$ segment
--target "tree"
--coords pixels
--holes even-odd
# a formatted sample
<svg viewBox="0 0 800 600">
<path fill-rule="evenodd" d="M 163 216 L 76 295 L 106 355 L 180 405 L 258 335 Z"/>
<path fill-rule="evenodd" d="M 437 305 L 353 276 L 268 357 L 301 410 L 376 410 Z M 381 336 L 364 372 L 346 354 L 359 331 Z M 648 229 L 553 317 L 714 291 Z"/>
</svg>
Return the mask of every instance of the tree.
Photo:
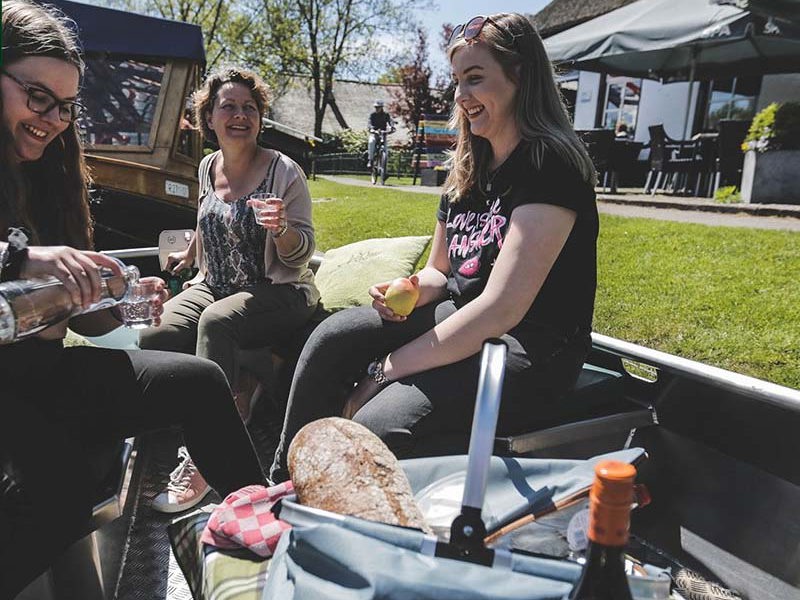
<svg viewBox="0 0 800 600">
<path fill-rule="evenodd" d="M 413 31 L 413 24 L 408 17 L 412 10 L 428 6 L 428 0 L 261 0 L 269 27 L 263 34 L 264 47 L 276 58 L 280 72 L 307 76 L 311 84 L 315 117 L 314 134 L 321 137 L 323 118 L 328 107 L 332 106 L 336 112 L 333 84 L 335 77 L 343 72 L 362 73 L 379 68 L 385 57 L 381 49 L 380 39 L 384 34 L 394 41 Z M 374 61 L 375 56 L 381 56 L 381 61 Z"/>
<path fill-rule="evenodd" d="M 223 63 L 241 64 L 260 72 L 277 95 L 292 76 L 300 75 L 308 78 L 313 94 L 315 119 L 314 134 L 321 137 L 323 118 L 328 107 L 332 107 L 343 126 L 333 93 L 333 82 L 336 77 L 345 73 L 354 76 L 377 76 L 391 61 L 391 57 L 400 53 L 407 47 L 401 42 L 414 31 L 414 23 L 409 17 L 413 10 L 428 7 L 432 0 L 240 0 L 233 2 L 218 0 L 105 0 L 133 10 L 199 25 L 203 29 L 208 69 Z M 391 40 L 382 45 L 381 39 Z"/>
<path fill-rule="evenodd" d="M 198 25 L 202 30 L 206 55 L 206 70 L 210 71 L 219 66 L 226 64 L 242 65 L 259 72 L 275 93 L 280 93 L 288 79 L 288 75 L 280 70 L 281 62 L 265 48 L 263 41 L 264 33 L 264 23 L 268 23 L 262 0 L 239 0 L 235 2 L 225 2 L 219 0 L 108 0 L 110 4 L 120 6 L 126 9 Z M 272 26 L 272 35 L 283 35 L 281 31 Z"/>
<path fill-rule="evenodd" d="M 392 92 L 394 99 L 390 107 L 390 111 L 402 118 L 409 132 L 416 132 L 421 117 L 425 114 L 446 114 L 449 106 L 430 88 L 430 82 L 432 71 L 428 63 L 427 35 L 422 28 L 417 28 L 417 40 L 413 60 L 409 63 L 398 67 L 396 71 L 401 85 L 400 89 Z"/>
</svg>

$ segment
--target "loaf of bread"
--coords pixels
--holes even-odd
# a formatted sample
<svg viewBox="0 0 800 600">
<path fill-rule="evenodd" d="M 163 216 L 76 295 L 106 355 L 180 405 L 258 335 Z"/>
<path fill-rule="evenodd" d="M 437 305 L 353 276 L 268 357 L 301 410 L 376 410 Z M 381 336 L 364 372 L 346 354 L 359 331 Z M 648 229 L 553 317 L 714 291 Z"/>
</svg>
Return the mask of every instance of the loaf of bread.
<svg viewBox="0 0 800 600">
<path fill-rule="evenodd" d="M 408 480 L 394 455 L 378 437 L 362 425 L 342 418 L 332 417 L 315 421 L 302 428 L 291 443 L 288 454 L 288 467 L 298 500 L 301 504 L 337 513 L 390 524 L 429 530 L 416 503 Z"/>
</svg>

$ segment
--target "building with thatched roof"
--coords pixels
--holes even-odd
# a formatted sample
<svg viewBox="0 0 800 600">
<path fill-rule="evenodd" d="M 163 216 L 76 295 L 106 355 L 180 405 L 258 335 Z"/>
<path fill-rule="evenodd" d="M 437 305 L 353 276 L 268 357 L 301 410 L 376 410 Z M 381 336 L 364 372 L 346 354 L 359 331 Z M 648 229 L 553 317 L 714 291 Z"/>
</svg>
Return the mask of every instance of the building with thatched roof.
<svg viewBox="0 0 800 600">
<path fill-rule="evenodd" d="M 628 4 L 636 0 L 554 0 L 533 16 L 532 21 L 543 38 L 557 33 Z"/>
<path fill-rule="evenodd" d="M 400 90 L 400 86 L 395 84 L 380 84 L 341 80 L 335 80 L 333 87 L 335 106 L 327 108 L 323 122 L 323 133 L 334 134 L 348 128 L 356 130 L 366 129 L 368 118 L 373 109 L 373 105 L 376 100 L 383 101 L 387 110 L 395 99 L 394 95 Z M 313 91 L 310 78 L 295 77 L 290 82 L 285 91 L 273 101 L 271 108 L 271 118 L 297 130 L 314 133 L 314 112 Z M 393 140 L 405 142 L 408 138 L 408 132 L 402 121 L 395 117 L 397 130 Z"/>
</svg>

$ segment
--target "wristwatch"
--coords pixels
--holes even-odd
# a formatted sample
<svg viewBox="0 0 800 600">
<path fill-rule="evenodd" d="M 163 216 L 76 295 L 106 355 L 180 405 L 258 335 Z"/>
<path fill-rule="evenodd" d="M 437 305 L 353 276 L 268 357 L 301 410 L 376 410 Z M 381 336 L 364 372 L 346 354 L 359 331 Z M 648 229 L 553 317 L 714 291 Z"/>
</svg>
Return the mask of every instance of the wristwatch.
<svg viewBox="0 0 800 600">
<path fill-rule="evenodd" d="M 3 262 L 1 270 L 2 274 L 2 281 L 9 281 L 19 279 L 23 264 L 28 257 L 28 246 L 29 234 L 23 227 L 12 227 L 8 229 L 7 244 L 3 257 Z"/>
<path fill-rule="evenodd" d="M 377 384 L 382 388 L 392 382 L 385 376 L 383 369 L 383 359 L 377 358 L 371 362 L 367 368 L 367 373 L 373 380 Z"/>
<path fill-rule="evenodd" d="M 279 238 L 286 234 L 288 230 L 288 224 L 284 223 L 279 229 L 278 231 L 273 233 L 273 238 Z"/>
</svg>

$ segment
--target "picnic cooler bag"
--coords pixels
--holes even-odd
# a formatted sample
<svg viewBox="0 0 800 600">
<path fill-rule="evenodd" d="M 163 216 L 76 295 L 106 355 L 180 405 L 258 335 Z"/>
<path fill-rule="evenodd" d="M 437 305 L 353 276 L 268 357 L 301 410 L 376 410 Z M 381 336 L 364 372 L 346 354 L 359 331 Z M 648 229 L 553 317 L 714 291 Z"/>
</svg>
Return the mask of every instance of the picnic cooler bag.
<svg viewBox="0 0 800 600">
<path fill-rule="evenodd" d="M 595 463 L 610 459 L 636 464 L 646 456 L 643 449 L 628 449 L 585 460 L 560 460 L 491 457 L 498 415 L 507 348 L 501 340 L 488 340 L 484 346 L 468 455 L 414 459 L 401 461 L 420 506 L 430 501 L 434 518 L 428 520 L 439 538 L 422 531 L 363 520 L 300 505 L 292 498 L 282 499 L 279 517 L 294 526 L 284 533 L 272 559 L 262 599 L 271 600 L 329 599 L 333 600 L 410 599 L 416 600 L 454 598 L 461 600 L 485 599 L 530 600 L 561 599 L 567 597 L 581 572 L 581 566 L 573 562 L 524 554 L 505 547 L 486 547 L 483 540 L 519 519 L 533 520 L 585 499 L 593 481 Z M 453 502 L 454 491 L 461 493 L 461 503 Z"/>
</svg>

